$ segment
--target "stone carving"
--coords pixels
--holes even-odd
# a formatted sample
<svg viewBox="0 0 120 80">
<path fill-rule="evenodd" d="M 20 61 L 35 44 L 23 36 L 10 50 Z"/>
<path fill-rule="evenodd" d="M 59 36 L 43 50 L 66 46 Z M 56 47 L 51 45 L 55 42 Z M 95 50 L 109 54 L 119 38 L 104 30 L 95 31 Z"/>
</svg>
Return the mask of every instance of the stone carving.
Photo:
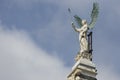
<svg viewBox="0 0 120 80">
<path fill-rule="evenodd" d="M 85 52 L 81 53 L 78 52 L 77 56 L 75 58 L 76 63 L 80 58 L 85 58 L 91 61 L 92 59 L 92 54 L 90 53 Z"/>
<path fill-rule="evenodd" d="M 80 51 L 81 53 L 87 51 L 88 51 L 88 45 L 87 36 L 88 26 L 86 20 L 82 20 L 82 27 L 80 28 L 76 28 L 73 22 L 72 25 L 72 26 L 76 32 L 79 32 L 79 37 L 80 47 Z"/>
<path fill-rule="evenodd" d="M 82 19 L 76 15 L 74 17 L 76 21 L 76 22 L 80 28 L 77 28 L 73 22 L 72 21 L 72 26 L 75 31 L 79 33 L 79 34 L 80 50 L 77 55 L 75 59 L 76 61 L 75 65 L 72 68 L 72 69 L 71 73 L 67 76 L 67 80 L 98 80 L 96 79 L 97 71 L 95 64 L 92 61 L 92 45 L 91 47 L 92 43 L 92 32 L 90 32 L 92 28 L 93 28 L 97 18 L 98 14 L 98 5 L 97 3 L 93 3 L 93 9 L 91 15 L 91 19 L 92 19 L 89 25 L 87 22 L 87 21 Z M 70 12 L 71 12 L 69 8 L 68 10 Z"/>
<path fill-rule="evenodd" d="M 80 80 L 80 78 L 81 77 L 77 76 L 76 75 L 75 80 Z"/>
<path fill-rule="evenodd" d="M 74 17 L 76 22 L 80 28 L 77 28 L 72 21 L 72 26 L 75 31 L 79 33 L 79 37 L 80 47 L 80 53 L 87 52 L 88 53 L 89 52 L 88 47 L 87 35 L 88 31 L 89 30 L 93 28 L 97 19 L 98 13 L 98 4 L 96 3 L 93 4 L 93 9 L 91 15 L 91 21 L 89 25 L 86 20 L 82 20 L 79 16 L 75 15 Z M 70 12 L 70 9 L 69 10 Z"/>
</svg>

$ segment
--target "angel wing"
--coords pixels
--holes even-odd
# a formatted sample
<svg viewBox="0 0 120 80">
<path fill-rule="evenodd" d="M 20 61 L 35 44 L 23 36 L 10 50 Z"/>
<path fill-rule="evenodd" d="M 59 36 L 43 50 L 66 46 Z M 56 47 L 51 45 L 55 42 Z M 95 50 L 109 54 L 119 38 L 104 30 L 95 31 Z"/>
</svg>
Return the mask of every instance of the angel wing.
<svg viewBox="0 0 120 80">
<path fill-rule="evenodd" d="M 75 15 L 74 17 L 76 22 L 81 29 L 82 24 L 82 20 L 79 16 Z"/>
<path fill-rule="evenodd" d="M 98 16 L 99 10 L 98 12 L 99 8 L 98 3 L 93 3 L 93 9 L 91 15 L 91 19 L 92 19 L 89 25 L 89 29 L 92 29 L 94 26 Z"/>
</svg>

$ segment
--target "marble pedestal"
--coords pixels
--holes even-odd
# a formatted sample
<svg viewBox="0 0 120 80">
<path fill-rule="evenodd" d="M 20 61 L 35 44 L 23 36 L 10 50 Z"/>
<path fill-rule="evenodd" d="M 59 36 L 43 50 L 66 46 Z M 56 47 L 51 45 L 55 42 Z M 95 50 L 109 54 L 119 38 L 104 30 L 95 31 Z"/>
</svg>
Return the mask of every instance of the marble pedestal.
<svg viewBox="0 0 120 80">
<path fill-rule="evenodd" d="M 82 57 L 78 59 L 75 64 L 72 68 L 72 69 L 71 73 L 67 76 L 67 80 L 98 80 L 96 78 L 97 72 L 95 64 L 90 60 L 84 57 Z"/>
</svg>

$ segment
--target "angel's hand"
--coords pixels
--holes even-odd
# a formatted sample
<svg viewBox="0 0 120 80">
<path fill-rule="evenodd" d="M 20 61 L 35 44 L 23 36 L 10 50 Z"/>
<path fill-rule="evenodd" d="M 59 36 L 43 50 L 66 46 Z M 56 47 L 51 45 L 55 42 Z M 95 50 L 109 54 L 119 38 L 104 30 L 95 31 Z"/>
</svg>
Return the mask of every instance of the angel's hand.
<svg viewBox="0 0 120 80">
<path fill-rule="evenodd" d="M 71 24 L 74 25 L 73 21 Z"/>
<path fill-rule="evenodd" d="M 72 27 L 75 27 L 74 23 L 72 21 L 71 25 L 72 23 Z"/>
</svg>

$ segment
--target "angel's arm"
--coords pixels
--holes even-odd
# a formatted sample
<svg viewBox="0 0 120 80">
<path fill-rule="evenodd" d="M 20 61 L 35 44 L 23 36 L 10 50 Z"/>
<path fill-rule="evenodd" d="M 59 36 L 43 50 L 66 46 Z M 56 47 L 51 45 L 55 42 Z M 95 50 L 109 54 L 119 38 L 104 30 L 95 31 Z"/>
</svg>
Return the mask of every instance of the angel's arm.
<svg viewBox="0 0 120 80">
<path fill-rule="evenodd" d="M 80 29 L 77 29 L 72 21 L 72 25 L 73 29 L 77 32 L 80 32 Z"/>
</svg>

